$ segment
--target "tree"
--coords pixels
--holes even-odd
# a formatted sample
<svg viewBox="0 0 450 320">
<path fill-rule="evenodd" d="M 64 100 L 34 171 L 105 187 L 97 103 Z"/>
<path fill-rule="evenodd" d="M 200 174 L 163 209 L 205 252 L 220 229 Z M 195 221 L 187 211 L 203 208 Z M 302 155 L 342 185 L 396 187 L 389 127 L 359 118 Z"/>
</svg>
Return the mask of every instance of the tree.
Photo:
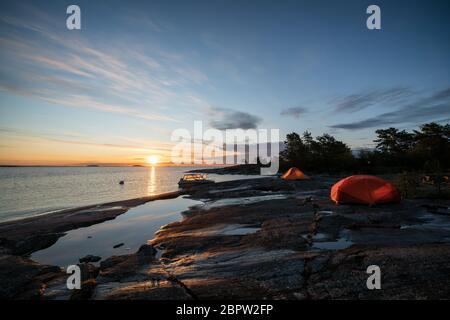
<svg viewBox="0 0 450 320">
<path fill-rule="evenodd" d="M 400 131 L 397 129 L 392 127 L 387 129 L 380 129 L 376 131 L 378 138 L 373 141 L 377 143 L 376 150 L 380 155 L 382 165 L 388 167 L 394 167 L 399 166 L 404 168 L 411 166 L 411 160 L 410 153 L 414 144 L 414 135 L 404 130 Z"/>
<path fill-rule="evenodd" d="M 329 172 L 339 171 L 351 168 L 354 158 L 349 147 L 341 141 L 337 140 L 332 136 L 328 134 L 324 134 L 316 138 L 317 141 L 314 143 L 312 152 L 315 164 L 319 169 L 326 170 Z"/>
<path fill-rule="evenodd" d="M 287 135 L 285 143 L 285 149 L 282 153 L 282 160 L 289 166 L 296 166 L 306 170 L 330 171 L 329 172 L 342 170 L 346 168 L 351 168 L 351 165 L 354 159 L 350 148 L 344 143 L 335 139 L 332 135 L 326 134 L 318 137 L 314 140 L 310 132 L 304 132 L 302 137 L 295 132 Z"/>
<path fill-rule="evenodd" d="M 394 127 L 376 130 L 377 138 L 373 141 L 377 143 L 375 150 L 366 150 L 360 153 L 358 159 L 354 157 L 350 148 L 343 142 L 328 134 L 324 134 L 314 139 L 309 131 L 305 131 L 302 136 L 294 132 L 287 135 L 285 143 L 285 150 L 281 153 L 282 167 L 296 166 L 304 170 L 336 172 L 342 171 L 359 172 L 393 172 L 417 170 L 423 170 L 444 172 L 448 169 L 450 162 L 450 124 L 441 125 L 436 123 L 428 123 L 420 126 L 420 130 L 415 130 L 411 133 Z M 435 170 L 429 168 L 440 168 Z"/>
<path fill-rule="evenodd" d="M 417 158 L 421 159 L 422 163 L 433 161 L 438 161 L 441 168 L 446 168 L 450 162 L 450 124 L 442 125 L 433 122 L 431 123 L 425 124 L 420 127 L 420 131 L 414 130 L 414 135 L 415 141 L 414 154 Z"/>
<path fill-rule="evenodd" d="M 398 155 L 410 151 L 414 141 L 414 136 L 404 130 L 400 131 L 397 129 L 392 127 L 387 129 L 380 129 L 375 131 L 378 136 L 379 137 L 373 141 L 377 143 L 376 149 L 383 153 L 394 155 Z"/>
<path fill-rule="evenodd" d="M 282 159 L 290 166 L 301 166 L 302 162 L 302 158 L 305 153 L 305 147 L 301 138 L 297 133 L 294 132 L 287 135 L 285 142 L 284 140 L 285 146 L 285 150 L 281 154 Z"/>
<path fill-rule="evenodd" d="M 307 131 L 306 130 L 303 134 L 303 137 L 302 137 L 304 145 L 305 145 L 309 152 L 310 151 L 311 151 L 313 147 L 315 142 L 312 136 L 311 132 Z"/>
</svg>

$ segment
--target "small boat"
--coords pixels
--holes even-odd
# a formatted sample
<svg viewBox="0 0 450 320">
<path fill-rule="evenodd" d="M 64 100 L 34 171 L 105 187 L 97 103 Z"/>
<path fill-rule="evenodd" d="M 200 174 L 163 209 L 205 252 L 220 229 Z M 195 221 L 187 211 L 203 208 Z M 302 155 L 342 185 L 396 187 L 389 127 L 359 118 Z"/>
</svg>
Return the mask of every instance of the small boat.
<svg viewBox="0 0 450 320">
<path fill-rule="evenodd" d="M 208 180 L 206 174 L 185 174 L 179 181 L 178 183 L 179 187 L 184 188 L 192 187 L 194 186 L 208 184 L 214 183 L 214 181 L 212 180 Z"/>
</svg>

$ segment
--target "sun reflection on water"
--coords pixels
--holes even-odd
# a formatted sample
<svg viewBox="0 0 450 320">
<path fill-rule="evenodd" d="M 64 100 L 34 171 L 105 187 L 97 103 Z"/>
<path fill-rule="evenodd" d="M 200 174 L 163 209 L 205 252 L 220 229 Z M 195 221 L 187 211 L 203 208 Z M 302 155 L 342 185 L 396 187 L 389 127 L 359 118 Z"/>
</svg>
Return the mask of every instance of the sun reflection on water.
<svg viewBox="0 0 450 320">
<path fill-rule="evenodd" d="M 151 166 L 149 171 L 148 188 L 148 194 L 150 195 L 154 195 L 156 191 L 157 186 L 156 183 L 156 173 L 155 166 Z"/>
</svg>

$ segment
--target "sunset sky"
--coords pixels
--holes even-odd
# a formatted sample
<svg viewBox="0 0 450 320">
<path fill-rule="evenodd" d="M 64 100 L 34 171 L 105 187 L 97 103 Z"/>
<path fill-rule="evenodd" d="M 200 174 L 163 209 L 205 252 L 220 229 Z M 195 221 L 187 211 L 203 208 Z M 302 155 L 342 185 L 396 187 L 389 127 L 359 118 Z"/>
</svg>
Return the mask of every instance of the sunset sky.
<svg viewBox="0 0 450 320">
<path fill-rule="evenodd" d="M 391 126 L 410 130 L 425 122 L 450 120 L 450 1 L 444 1 L 250 1 L 92 1 L 1 1 L 0 9 L 0 164 L 30 165 L 119 164 L 146 163 L 149 156 L 157 156 L 160 162 L 169 161 L 172 131 L 178 128 L 192 129 L 194 120 L 202 120 L 206 126 L 222 129 L 279 128 L 282 140 L 288 132 L 311 130 L 314 136 L 329 132 L 354 148 L 373 147 L 374 130 Z M 366 29 L 366 7 L 374 2 L 382 8 L 382 31 Z M 81 7 L 82 29 L 70 31 L 66 27 L 66 9 L 72 3 Z"/>
</svg>

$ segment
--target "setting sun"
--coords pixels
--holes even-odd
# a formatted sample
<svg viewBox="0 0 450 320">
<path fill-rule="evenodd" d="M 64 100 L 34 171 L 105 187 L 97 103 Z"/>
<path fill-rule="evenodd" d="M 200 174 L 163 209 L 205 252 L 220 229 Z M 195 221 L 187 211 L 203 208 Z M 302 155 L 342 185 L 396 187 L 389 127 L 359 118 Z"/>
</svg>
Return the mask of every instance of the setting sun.
<svg viewBox="0 0 450 320">
<path fill-rule="evenodd" d="M 147 158 L 147 162 L 151 165 L 156 165 L 158 162 L 158 157 L 156 156 L 150 156 Z"/>
</svg>

